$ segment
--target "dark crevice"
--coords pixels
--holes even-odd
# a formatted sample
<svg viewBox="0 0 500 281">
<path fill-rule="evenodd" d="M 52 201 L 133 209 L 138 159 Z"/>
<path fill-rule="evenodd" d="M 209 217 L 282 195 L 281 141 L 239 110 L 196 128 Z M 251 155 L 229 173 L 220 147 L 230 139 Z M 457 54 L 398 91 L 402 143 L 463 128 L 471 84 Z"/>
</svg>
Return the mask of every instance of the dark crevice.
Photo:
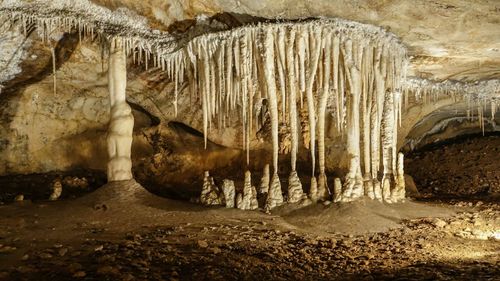
<svg viewBox="0 0 500 281">
<path fill-rule="evenodd" d="M 173 129 L 177 131 L 179 130 L 190 134 L 199 137 L 203 137 L 203 133 L 183 123 L 179 122 L 171 121 L 170 123 L 169 121 L 169 126 Z"/>
<path fill-rule="evenodd" d="M 134 103 L 129 100 L 127 100 L 127 102 L 133 110 L 135 110 L 144 114 L 151 120 L 151 126 L 155 126 L 159 125 L 161 121 L 159 117 L 155 116 L 138 104 Z"/>
</svg>

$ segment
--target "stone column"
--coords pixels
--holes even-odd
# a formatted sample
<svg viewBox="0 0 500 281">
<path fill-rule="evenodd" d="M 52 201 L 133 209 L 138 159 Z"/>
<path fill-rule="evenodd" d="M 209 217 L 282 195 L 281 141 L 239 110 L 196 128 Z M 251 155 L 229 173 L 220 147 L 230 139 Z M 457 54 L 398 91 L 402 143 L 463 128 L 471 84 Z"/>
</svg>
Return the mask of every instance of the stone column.
<svg viewBox="0 0 500 281">
<path fill-rule="evenodd" d="M 113 38 L 110 45 L 109 54 L 108 81 L 108 86 L 110 97 L 110 121 L 107 136 L 107 142 L 109 161 L 107 167 L 107 176 L 109 182 L 127 180 L 133 179 L 131 158 L 132 134 L 133 132 L 134 120 L 130 106 L 126 103 L 126 56 L 123 47 L 121 38 Z"/>
</svg>

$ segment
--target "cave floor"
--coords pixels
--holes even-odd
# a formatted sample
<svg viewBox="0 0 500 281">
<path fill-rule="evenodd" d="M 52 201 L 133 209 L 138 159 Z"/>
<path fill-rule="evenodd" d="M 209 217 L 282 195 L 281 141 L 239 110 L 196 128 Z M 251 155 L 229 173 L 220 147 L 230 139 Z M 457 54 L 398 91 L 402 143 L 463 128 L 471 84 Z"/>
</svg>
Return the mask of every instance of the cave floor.
<svg viewBox="0 0 500 281">
<path fill-rule="evenodd" d="M 0 280 L 7 280 L 381 280 L 498 280 L 500 275 L 499 256 L 500 209 L 497 201 L 460 200 L 448 199 L 396 204 L 389 207 L 384 204 L 367 200 L 351 203 L 312 206 L 303 212 L 289 207 L 283 207 L 270 215 L 257 211 L 242 211 L 235 209 L 211 208 L 157 197 L 144 190 L 125 188 L 121 195 L 119 184 L 111 188 L 100 190 L 78 199 L 35 203 L 23 202 L 0 206 Z M 337 226 L 329 232 L 316 224 Z"/>
</svg>

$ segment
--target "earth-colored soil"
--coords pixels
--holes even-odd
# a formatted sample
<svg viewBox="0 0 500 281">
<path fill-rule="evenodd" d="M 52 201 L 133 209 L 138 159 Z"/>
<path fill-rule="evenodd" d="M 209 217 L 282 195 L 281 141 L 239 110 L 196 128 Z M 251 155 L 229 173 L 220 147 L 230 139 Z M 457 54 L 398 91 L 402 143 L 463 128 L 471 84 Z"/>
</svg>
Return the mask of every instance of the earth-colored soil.
<svg viewBox="0 0 500 281">
<path fill-rule="evenodd" d="M 158 197 L 146 191 L 135 181 L 108 184 L 83 197 L 52 202 L 43 201 L 11 203 L 0 207 L 0 280 L 434 280 L 497 280 L 500 275 L 500 209 L 497 199 L 490 196 L 463 198 L 440 197 L 438 188 L 417 201 L 389 205 L 369 200 L 341 204 L 317 205 L 301 208 L 291 205 L 280 207 L 270 215 L 260 211 L 241 211 L 236 209 L 208 208 L 185 202 Z M 446 154 L 447 161 L 454 161 L 454 154 Z M 448 178 L 456 173 L 449 170 Z M 426 152 L 422 152 L 422 158 L 427 159 Z M 482 145 L 491 151 L 491 146 Z"/>
<path fill-rule="evenodd" d="M 498 196 L 500 193 L 500 134 L 496 133 L 485 137 L 477 136 L 465 136 L 454 140 L 445 144 L 436 144 L 425 147 L 421 150 L 407 155 L 405 163 L 405 172 L 412 176 L 421 194 L 427 195 L 450 196 L 464 196 L 485 197 Z"/>
</svg>

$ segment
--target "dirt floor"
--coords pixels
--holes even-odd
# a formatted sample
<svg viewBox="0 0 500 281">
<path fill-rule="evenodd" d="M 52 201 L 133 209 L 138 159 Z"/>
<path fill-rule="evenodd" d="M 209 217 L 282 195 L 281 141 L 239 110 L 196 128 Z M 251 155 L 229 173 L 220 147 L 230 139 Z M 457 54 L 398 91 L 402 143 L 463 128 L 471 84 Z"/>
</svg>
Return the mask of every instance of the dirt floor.
<svg viewBox="0 0 500 281">
<path fill-rule="evenodd" d="M 462 193 L 446 192 L 440 197 L 442 189 L 419 185 L 420 177 L 426 177 L 423 169 L 414 179 L 425 196 L 405 203 L 388 205 L 369 200 L 348 203 L 310 206 L 301 209 L 297 206 L 287 205 L 274 210 L 271 215 L 258 211 L 241 211 L 234 209 L 208 208 L 186 202 L 157 197 L 146 191 L 133 181 L 108 184 L 85 196 L 53 202 L 43 201 L 25 201 L 6 204 L 0 207 L 0 280 L 500 280 L 500 210 L 497 197 L 488 192 L 464 197 Z M 488 142 L 483 151 L 477 143 L 485 139 L 475 139 L 471 145 L 479 150 L 469 149 L 466 142 L 462 144 L 463 151 L 476 151 L 469 161 L 477 161 L 477 154 L 490 153 L 497 147 Z M 435 152 L 429 150 L 407 159 L 411 162 L 429 158 Z M 428 165 L 427 176 L 433 176 L 439 166 L 441 175 L 446 175 L 441 169 L 442 165 Z M 457 154 L 449 153 L 444 163 L 453 162 Z M 447 176 L 451 180 L 459 171 L 449 170 Z M 452 144 L 440 149 L 449 152 Z M 458 189 L 462 190 L 461 182 L 455 180 Z"/>
</svg>

